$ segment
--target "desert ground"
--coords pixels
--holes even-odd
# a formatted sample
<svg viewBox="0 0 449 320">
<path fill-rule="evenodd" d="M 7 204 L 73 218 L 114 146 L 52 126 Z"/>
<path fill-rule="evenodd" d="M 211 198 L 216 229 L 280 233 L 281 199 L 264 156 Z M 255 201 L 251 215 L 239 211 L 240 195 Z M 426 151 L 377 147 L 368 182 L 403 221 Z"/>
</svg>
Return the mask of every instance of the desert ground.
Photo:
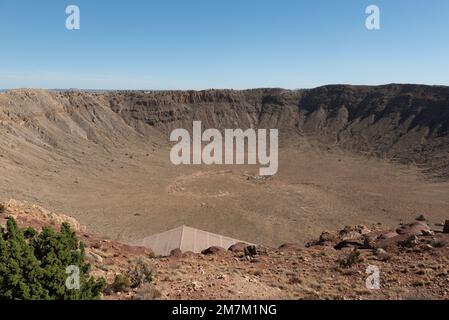
<svg viewBox="0 0 449 320">
<path fill-rule="evenodd" d="M 421 214 L 436 222 L 443 222 L 449 211 L 449 184 L 444 182 L 433 182 L 425 177 L 416 167 L 390 163 L 377 159 L 369 159 L 336 151 L 324 151 L 299 147 L 281 149 L 279 159 L 279 171 L 276 176 L 259 181 L 251 178 L 258 175 L 258 167 L 233 165 L 223 166 L 174 166 L 169 159 L 170 147 L 162 146 L 148 155 L 144 150 L 120 149 L 110 154 L 101 154 L 96 150 L 90 154 L 88 147 L 82 156 L 68 160 L 54 159 L 50 162 L 34 163 L 35 169 L 28 169 L 15 162 L 2 165 L 0 175 L 0 198 L 25 200 L 75 217 L 91 231 L 110 239 L 127 242 L 176 227 L 182 224 L 263 245 L 276 246 L 286 242 L 305 242 L 316 237 L 324 230 L 334 230 L 349 225 L 361 224 L 370 225 L 380 223 L 392 228 L 402 221 L 411 221 Z"/>
</svg>

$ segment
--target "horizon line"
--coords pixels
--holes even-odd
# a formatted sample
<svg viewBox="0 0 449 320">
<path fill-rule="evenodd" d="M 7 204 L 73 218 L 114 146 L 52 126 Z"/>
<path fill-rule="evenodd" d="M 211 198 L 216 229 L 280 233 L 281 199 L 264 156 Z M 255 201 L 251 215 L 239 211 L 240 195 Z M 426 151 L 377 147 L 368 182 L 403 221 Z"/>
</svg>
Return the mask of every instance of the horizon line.
<svg viewBox="0 0 449 320">
<path fill-rule="evenodd" d="M 126 89 L 92 88 L 55 88 L 33 87 L 24 87 L 0 88 L 0 92 L 3 92 L 19 90 L 32 90 L 55 91 L 81 91 L 104 92 L 124 91 L 149 92 L 162 92 L 179 91 L 192 92 L 215 91 L 225 90 L 232 91 L 270 90 L 280 90 L 293 91 L 317 89 L 317 88 L 338 86 L 355 87 L 378 87 L 398 85 L 403 86 L 417 86 L 440 87 L 449 87 L 449 85 L 445 84 L 409 83 L 391 82 L 392 83 L 374 84 L 360 84 L 338 83 L 331 83 L 317 86 L 296 88 L 276 87 L 277 86 L 269 87 L 253 87 L 241 88 L 217 87 L 189 89 L 168 89 L 170 88 L 160 89 L 143 88 L 135 89 Z"/>
</svg>

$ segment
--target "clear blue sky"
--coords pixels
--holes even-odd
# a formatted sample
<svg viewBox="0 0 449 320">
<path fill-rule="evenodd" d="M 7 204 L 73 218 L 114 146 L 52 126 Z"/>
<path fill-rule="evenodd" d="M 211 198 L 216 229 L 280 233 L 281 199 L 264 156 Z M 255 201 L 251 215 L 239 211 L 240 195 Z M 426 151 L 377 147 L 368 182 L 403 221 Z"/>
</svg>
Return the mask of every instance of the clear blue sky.
<svg viewBox="0 0 449 320">
<path fill-rule="evenodd" d="M 163 89 L 246 88 L 267 87 L 304 88 L 332 83 L 377 84 L 396 82 L 403 83 L 449 84 L 449 0 L 178 0 L 69 0 L 0 0 L 0 88 L 32 87 L 45 88 Z M 381 31 L 370 31 L 365 28 L 365 8 L 372 3 L 381 8 Z M 65 28 L 65 7 L 71 4 L 79 5 L 81 12 L 81 30 L 69 31 Z"/>
</svg>

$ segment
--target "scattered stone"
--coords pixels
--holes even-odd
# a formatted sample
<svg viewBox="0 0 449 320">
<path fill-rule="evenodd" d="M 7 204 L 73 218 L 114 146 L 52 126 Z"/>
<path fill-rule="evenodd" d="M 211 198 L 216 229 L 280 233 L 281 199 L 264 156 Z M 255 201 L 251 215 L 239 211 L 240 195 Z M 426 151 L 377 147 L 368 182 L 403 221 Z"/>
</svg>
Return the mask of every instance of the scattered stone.
<svg viewBox="0 0 449 320">
<path fill-rule="evenodd" d="M 202 287 L 203 286 L 196 281 L 193 281 L 192 283 L 192 287 L 194 291 L 197 291 L 201 289 Z"/>
<path fill-rule="evenodd" d="M 258 175 L 256 176 L 247 176 L 247 181 L 260 182 L 262 182 L 267 180 L 271 177 L 267 176 L 262 176 Z"/>
<path fill-rule="evenodd" d="M 228 277 L 224 274 L 219 274 L 217 277 L 217 279 L 222 280 L 227 280 Z"/>
</svg>

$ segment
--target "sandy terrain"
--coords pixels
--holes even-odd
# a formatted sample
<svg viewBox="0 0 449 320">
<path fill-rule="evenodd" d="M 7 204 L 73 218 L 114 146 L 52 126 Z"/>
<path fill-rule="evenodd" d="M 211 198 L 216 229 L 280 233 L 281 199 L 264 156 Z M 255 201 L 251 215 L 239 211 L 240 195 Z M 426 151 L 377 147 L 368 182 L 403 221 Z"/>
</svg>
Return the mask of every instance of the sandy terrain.
<svg viewBox="0 0 449 320">
<path fill-rule="evenodd" d="M 1 175 L 0 199 L 14 198 L 38 203 L 57 211 L 68 212 L 94 232 L 112 239 L 124 241 L 137 239 L 184 224 L 201 229 L 265 245 L 279 245 L 285 242 L 304 242 L 318 235 L 324 229 L 334 229 L 353 224 L 375 224 L 380 221 L 387 226 L 397 225 L 401 220 L 410 221 L 422 213 L 436 223 L 443 221 L 449 211 L 449 187 L 447 183 L 429 181 L 415 168 L 402 165 L 395 165 L 374 159 L 370 160 L 337 152 L 307 151 L 284 149 L 280 152 L 280 170 L 275 177 L 262 181 L 254 181 L 250 177 L 257 174 L 258 168 L 247 166 L 173 166 L 169 160 L 169 149 L 164 147 L 147 156 L 143 152 L 119 150 L 109 156 L 95 152 L 71 161 L 56 160 L 45 165 L 43 170 L 29 170 L 14 163 L 1 166 Z"/>
</svg>

